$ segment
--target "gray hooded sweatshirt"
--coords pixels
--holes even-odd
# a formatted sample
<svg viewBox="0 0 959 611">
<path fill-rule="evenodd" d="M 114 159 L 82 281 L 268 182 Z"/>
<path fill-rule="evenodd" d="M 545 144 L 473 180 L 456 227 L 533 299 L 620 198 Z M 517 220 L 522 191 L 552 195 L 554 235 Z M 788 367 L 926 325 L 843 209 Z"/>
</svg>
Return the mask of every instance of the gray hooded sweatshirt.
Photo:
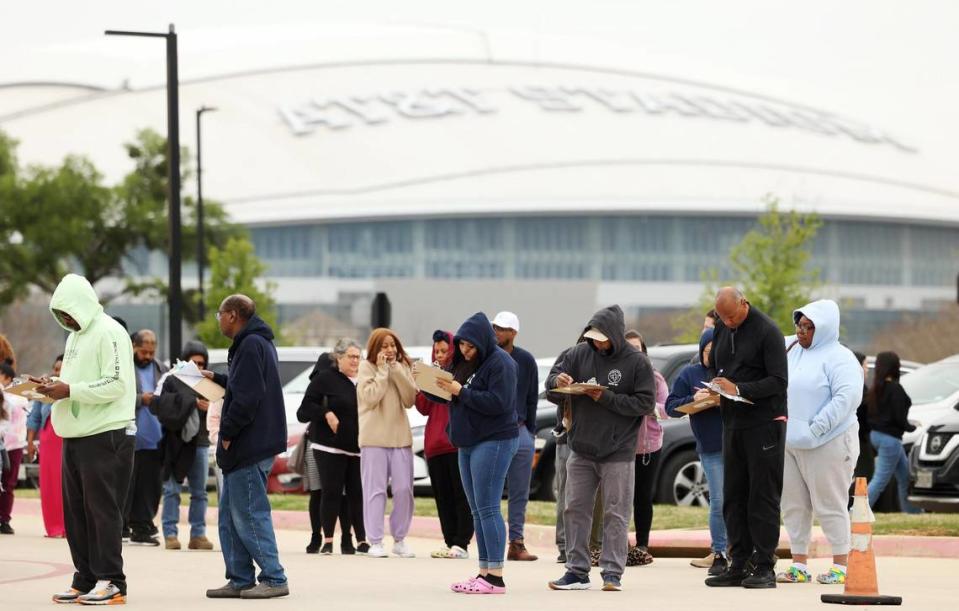
<svg viewBox="0 0 959 611">
<path fill-rule="evenodd" d="M 561 372 L 570 375 L 574 382 L 592 382 L 608 387 L 597 402 L 585 395 L 552 395 L 560 404 L 571 399 L 572 423 L 568 435 L 568 444 L 571 450 L 582 457 L 599 462 L 635 461 L 637 432 L 644 416 L 652 414 L 655 408 L 655 381 L 652 367 L 646 355 L 629 344 L 625 338 L 624 316 L 620 307 L 615 305 L 597 311 L 585 329 L 595 327 L 610 339 L 613 348 L 606 354 L 599 352 L 591 339 L 572 347 L 550 373 L 545 386 L 549 389 L 556 389 L 556 379 Z"/>
</svg>

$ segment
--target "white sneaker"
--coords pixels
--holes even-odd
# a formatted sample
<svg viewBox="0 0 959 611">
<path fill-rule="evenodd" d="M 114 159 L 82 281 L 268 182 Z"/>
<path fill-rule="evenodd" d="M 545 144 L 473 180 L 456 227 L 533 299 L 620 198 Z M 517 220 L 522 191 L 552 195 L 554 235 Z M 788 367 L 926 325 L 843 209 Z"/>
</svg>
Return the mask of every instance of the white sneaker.
<svg viewBox="0 0 959 611">
<path fill-rule="evenodd" d="M 393 554 L 402 558 L 414 558 L 415 554 L 409 547 L 404 540 L 395 541 L 392 551 Z"/>
<path fill-rule="evenodd" d="M 448 558 L 453 559 L 469 559 L 469 554 L 467 550 L 461 547 L 457 546 L 452 546 L 449 551 L 449 555 Z"/>
<path fill-rule="evenodd" d="M 367 556 L 375 558 L 385 558 L 389 556 L 385 549 L 382 543 L 374 543 L 370 545 L 370 547 Z"/>
</svg>

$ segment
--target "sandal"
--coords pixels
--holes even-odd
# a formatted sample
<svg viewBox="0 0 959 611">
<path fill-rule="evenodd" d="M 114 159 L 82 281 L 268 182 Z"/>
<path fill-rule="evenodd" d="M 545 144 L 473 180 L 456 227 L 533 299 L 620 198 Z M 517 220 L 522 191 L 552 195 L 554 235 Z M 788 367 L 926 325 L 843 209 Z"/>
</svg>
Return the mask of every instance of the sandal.
<svg viewBox="0 0 959 611">
<path fill-rule="evenodd" d="M 491 584 L 482 578 L 475 578 L 468 582 L 464 582 L 457 584 L 453 584 L 454 592 L 469 594 L 485 595 L 490 594 L 505 594 L 506 588 Z M 459 589 L 455 588 L 459 585 Z"/>
</svg>

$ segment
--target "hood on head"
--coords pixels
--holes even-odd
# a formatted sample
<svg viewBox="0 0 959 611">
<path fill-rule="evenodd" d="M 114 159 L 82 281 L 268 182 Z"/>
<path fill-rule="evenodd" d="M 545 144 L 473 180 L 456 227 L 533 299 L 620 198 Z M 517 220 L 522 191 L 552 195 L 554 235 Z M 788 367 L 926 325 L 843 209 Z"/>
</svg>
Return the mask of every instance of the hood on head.
<svg viewBox="0 0 959 611">
<path fill-rule="evenodd" d="M 829 343 L 839 342 L 840 312 L 838 305 L 833 300 L 823 299 L 811 303 L 793 312 L 793 321 L 797 324 L 801 316 L 805 316 L 816 326 L 810 350 Z"/>
<path fill-rule="evenodd" d="M 319 356 L 315 365 L 309 376 L 309 379 L 313 379 L 319 372 L 328 370 L 334 368 L 334 360 L 332 354 L 328 352 L 324 352 Z"/>
<path fill-rule="evenodd" d="M 432 341 L 434 346 L 431 350 L 431 362 L 436 362 L 436 358 L 435 343 L 442 340 L 447 341 L 449 348 L 447 355 L 447 362 L 449 362 L 453 353 L 454 342 L 452 333 L 444 330 L 435 330 L 432 336 Z M 441 363 L 441 365 L 445 365 L 447 363 Z"/>
<path fill-rule="evenodd" d="M 584 333 L 593 327 L 597 328 L 609 339 L 613 346 L 612 354 L 617 354 L 622 351 L 624 347 L 627 343 L 625 337 L 625 318 L 622 309 L 617 305 L 612 305 L 597 311 L 590 320 L 584 331 Z M 595 351 L 595 347 L 590 341 L 590 344 Z"/>
<path fill-rule="evenodd" d="M 228 351 L 228 359 L 231 361 L 237 347 L 244 338 L 251 335 L 258 335 L 271 342 L 274 340 L 274 333 L 267 323 L 258 316 L 254 314 L 247 323 L 245 327 L 234 337 L 231 345 Z"/>
<path fill-rule="evenodd" d="M 68 314 L 79 324 L 80 328 L 79 332 L 84 332 L 103 311 L 102 307 L 92 286 L 86 278 L 75 274 L 68 274 L 61 281 L 52 295 L 49 307 L 51 311 L 59 310 Z M 59 325 L 69 332 L 75 332 L 75 330 L 63 326 L 54 314 L 55 319 Z"/>
<path fill-rule="evenodd" d="M 714 334 L 714 329 L 710 328 L 704 331 L 701 336 L 699 342 L 699 360 L 700 364 L 706 367 L 704 360 L 704 351 L 706 346 L 713 340 Z"/>
<path fill-rule="evenodd" d="M 478 312 L 465 321 L 458 330 L 453 340 L 453 365 L 463 360 L 459 347 L 460 340 L 464 340 L 474 345 L 478 352 L 478 363 L 484 362 L 497 348 L 496 337 L 489 320 L 483 312 Z"/>
<path fill-rule="evenodd" d="M 181 353 L 180 360 L 185 361 L 189 359 L 190 357 L 198 355 L 202 356 L 205 362 L 209 365 L 209 356 L 207 347 L 202 342 L 195 340 L 191 340 L 185 344 Z"/>
</svg>

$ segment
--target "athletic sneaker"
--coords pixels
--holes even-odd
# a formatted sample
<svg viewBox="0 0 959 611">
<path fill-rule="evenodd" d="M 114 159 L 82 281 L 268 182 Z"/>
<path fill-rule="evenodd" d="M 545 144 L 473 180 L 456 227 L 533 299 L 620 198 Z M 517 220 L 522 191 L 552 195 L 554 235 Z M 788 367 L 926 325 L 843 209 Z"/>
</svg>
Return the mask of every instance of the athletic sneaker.
<svg viewBox="0 0 959 611">
<path fill-rule="evenodd" d="M 397 556 L 403 558 L 414 558 L 415 554 L 409 547 L 405 541 L 406 540 L 401 540 L 395 542 L 392 549 L 392 553 Z"/>
<path fill-rule="evenodd" d="M 143 545 L 156 547 L 160 545 L 159 541 L 153 534 L 139 532 L 141 533 L 134 532 L 130 538 L 130 543 L 136 545 Z"/>
<path fill-rule="evenodd" d="M 714 559 L 712 564 L 708 571 L 708 576 L 715 576 L 722 575 L 727 570 L 729 562 L 725 554 L 720 553 L 718 554 L 713 554 Z"/>
<path fill-rule="evenodd" d="M 356 553 L 360 555 L 367 555 L 370 551 L 371 547 L 369 543 L 364 541 L 358 543 L 356 547 Z"/>
<path fill-rule="evenodd" d="M 447 557 L 451 559 L 469 559 L 469 554 L 467 550 L 459 546 L 453 545 L 449 550 L 449 554 Z"/>
<path fill-rule="evenodd" d="M 332 555 L 333 551 L 333 545 L 332 541 L 326 541 L 323 545 L 320 550 L 320 555 Z"/>
<path fill-rule="evenodd" d="M 778 573 L 775 580 L 779 583 L 809 583 L 812 579 L 811 574 L 807 571 L 798 567 L 793 564 L 784 572 Z"/>
<path fill-rule="evenodd" d="M 385 549 L 382 543 L 375 543 L 370 545 L 366 555 L 370 557 L 377 558 L 385 558 L 389 556 Z"/>
<path fill-rule="evenodd" d="M 103 580 L 98 582 L 90 592 L 81 595 L 77 597 L 77 602 L 82 605 L 109 605 L 126 604 L 125 596 L 121 593 L 118 587 L 111 582 Z"/>
<path fill-rule="evenodd" d="M 817 576 L 817 582 L 826 585 L 841 585 L 846 583 L 846 571 L 833 566 L 827 571 Z"/>
<path fill-rule="evenodd" d="M 556 562 L 560 564 L 565 564 L 567 561 L 567 556 L 565 550 L 560 550 L 559 554 L 558 554 Z"/>
<path fill-rule="evenodd" d="M 602 591 L 621 591 L 622 587 L 620 578 L 612 575 L 608 575 L 603 577 L 603 582 Z"/>
<path fill-rule="evenodd" d="M 550 589 L 557 590 L 586 590 L 590 588 L 591 584 L 588 576 L 584 577 L 580 577 L 568 570 L 564 576 L 557 580 L 548 583 Z"/>
<path fill-rule="evenodd" d="M 758 568 L 742 581 L 742 587 L 748 589 L 764 589 L 777 588 L 776 575 L 772 568 Z"/>
<path fill-rule="evenodd" d="M 52 601 L 59 604 L 74 604 L 80 596 L 85 593 L 72 587 L 66 591 L 54 594 L 52 597 Z"/>
</svg>

